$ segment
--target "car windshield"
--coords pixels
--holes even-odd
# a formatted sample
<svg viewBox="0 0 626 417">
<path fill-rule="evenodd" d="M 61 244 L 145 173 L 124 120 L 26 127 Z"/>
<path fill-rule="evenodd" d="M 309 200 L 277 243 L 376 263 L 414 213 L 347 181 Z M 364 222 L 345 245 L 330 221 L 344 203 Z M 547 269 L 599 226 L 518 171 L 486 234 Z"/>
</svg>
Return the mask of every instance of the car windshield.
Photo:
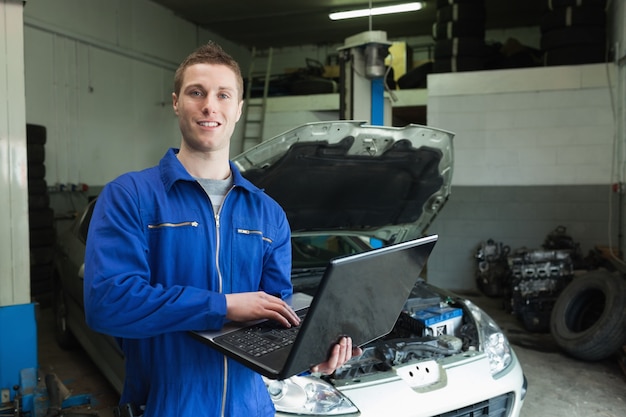
<svg viewBox="0 0 626 417">
<path fill-rule="evenodd" d="M 339 235 L 321 234 L 319 235 L 309 235 L 292 237 L 292 258 L 294 272 L 299 269 L 316 268 L 325 268 L 330 260 L 334 258 L 362 252 L 372 248 L 369 239 L 351 235 Z"/>
</svg>

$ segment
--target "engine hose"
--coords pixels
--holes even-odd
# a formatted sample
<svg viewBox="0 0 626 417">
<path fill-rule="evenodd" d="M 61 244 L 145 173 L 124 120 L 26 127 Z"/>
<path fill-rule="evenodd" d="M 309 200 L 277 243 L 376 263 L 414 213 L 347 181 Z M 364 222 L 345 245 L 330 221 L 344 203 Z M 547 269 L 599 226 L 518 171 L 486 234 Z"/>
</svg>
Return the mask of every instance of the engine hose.
<svg viewBox="0 0 626 417">
<path fill-rule="evenodd" d="M 434 355 L 449 356 L 460 352 L 461 348 L 453 343 L 448 343 L 449 347 L 443 347 L 439 345 L 437 338 L 422 338 L 425 340 L 398 340 L 386 341 L 376 346 L 377 355 L 387 363 L 393 365 L 406 362 L 413 357 L 420 358 L 426 356 L 431 357 Z"/>
</svg>

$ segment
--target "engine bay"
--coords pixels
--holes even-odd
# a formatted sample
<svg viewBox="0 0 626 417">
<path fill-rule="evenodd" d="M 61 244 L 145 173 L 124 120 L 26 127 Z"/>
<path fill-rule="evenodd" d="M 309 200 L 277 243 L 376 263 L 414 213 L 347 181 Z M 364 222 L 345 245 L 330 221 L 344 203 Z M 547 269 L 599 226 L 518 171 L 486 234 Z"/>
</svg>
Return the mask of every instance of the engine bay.
<svg viewBox="0 0 626 417">
<path fill-rule="evenodd" d="M 335 381 L 354 379 L 380 372 L 384 372 L 411 362 L 439 359 L 470 350 L 478 350 L 479 340 L 478 332 L 469 312 L 464 311 L 463 305 L 452 297 L 439 294 L 421 279 L 416 283 L 392 331 L 383 337 L 362 347 L 363 351 L 362 355 L 351 360 L 336 371 L 333 377 Z"/>
</svg>

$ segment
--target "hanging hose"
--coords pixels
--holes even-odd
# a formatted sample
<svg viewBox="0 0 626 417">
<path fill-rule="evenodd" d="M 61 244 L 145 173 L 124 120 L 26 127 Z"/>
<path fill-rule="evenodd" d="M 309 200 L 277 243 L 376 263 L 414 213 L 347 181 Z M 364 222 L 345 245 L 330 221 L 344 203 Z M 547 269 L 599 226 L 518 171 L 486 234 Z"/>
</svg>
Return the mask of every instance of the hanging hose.
<svg viewBox="0 0 626 417">
<path fill-rule="evenodd" d="M 48 374 L 45 378 L 45 383 L 48 395 L 49 403 L 48 409 L 45 417 L 53 417 L 61 415 L 61 406 L 62 402 L 60 390 L 59 386 L 57 383 L 57 379 L 56 375 L 52 374 Z"/>
</svg>

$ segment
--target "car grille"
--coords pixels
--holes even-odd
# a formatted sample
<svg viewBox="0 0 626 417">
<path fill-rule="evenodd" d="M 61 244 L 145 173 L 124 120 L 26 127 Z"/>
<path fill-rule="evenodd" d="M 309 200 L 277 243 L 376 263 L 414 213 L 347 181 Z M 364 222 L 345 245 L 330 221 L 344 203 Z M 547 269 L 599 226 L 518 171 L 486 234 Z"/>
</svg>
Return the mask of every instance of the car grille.
<svg viewBox="0 0 626 417">
<path fill-rule="evenodd" d="M 514 402 L 514 393 L 507 393 L 476 404 L 442 414 L 432 417 L 505 417 L 509 415 Z"/>
</svg>

